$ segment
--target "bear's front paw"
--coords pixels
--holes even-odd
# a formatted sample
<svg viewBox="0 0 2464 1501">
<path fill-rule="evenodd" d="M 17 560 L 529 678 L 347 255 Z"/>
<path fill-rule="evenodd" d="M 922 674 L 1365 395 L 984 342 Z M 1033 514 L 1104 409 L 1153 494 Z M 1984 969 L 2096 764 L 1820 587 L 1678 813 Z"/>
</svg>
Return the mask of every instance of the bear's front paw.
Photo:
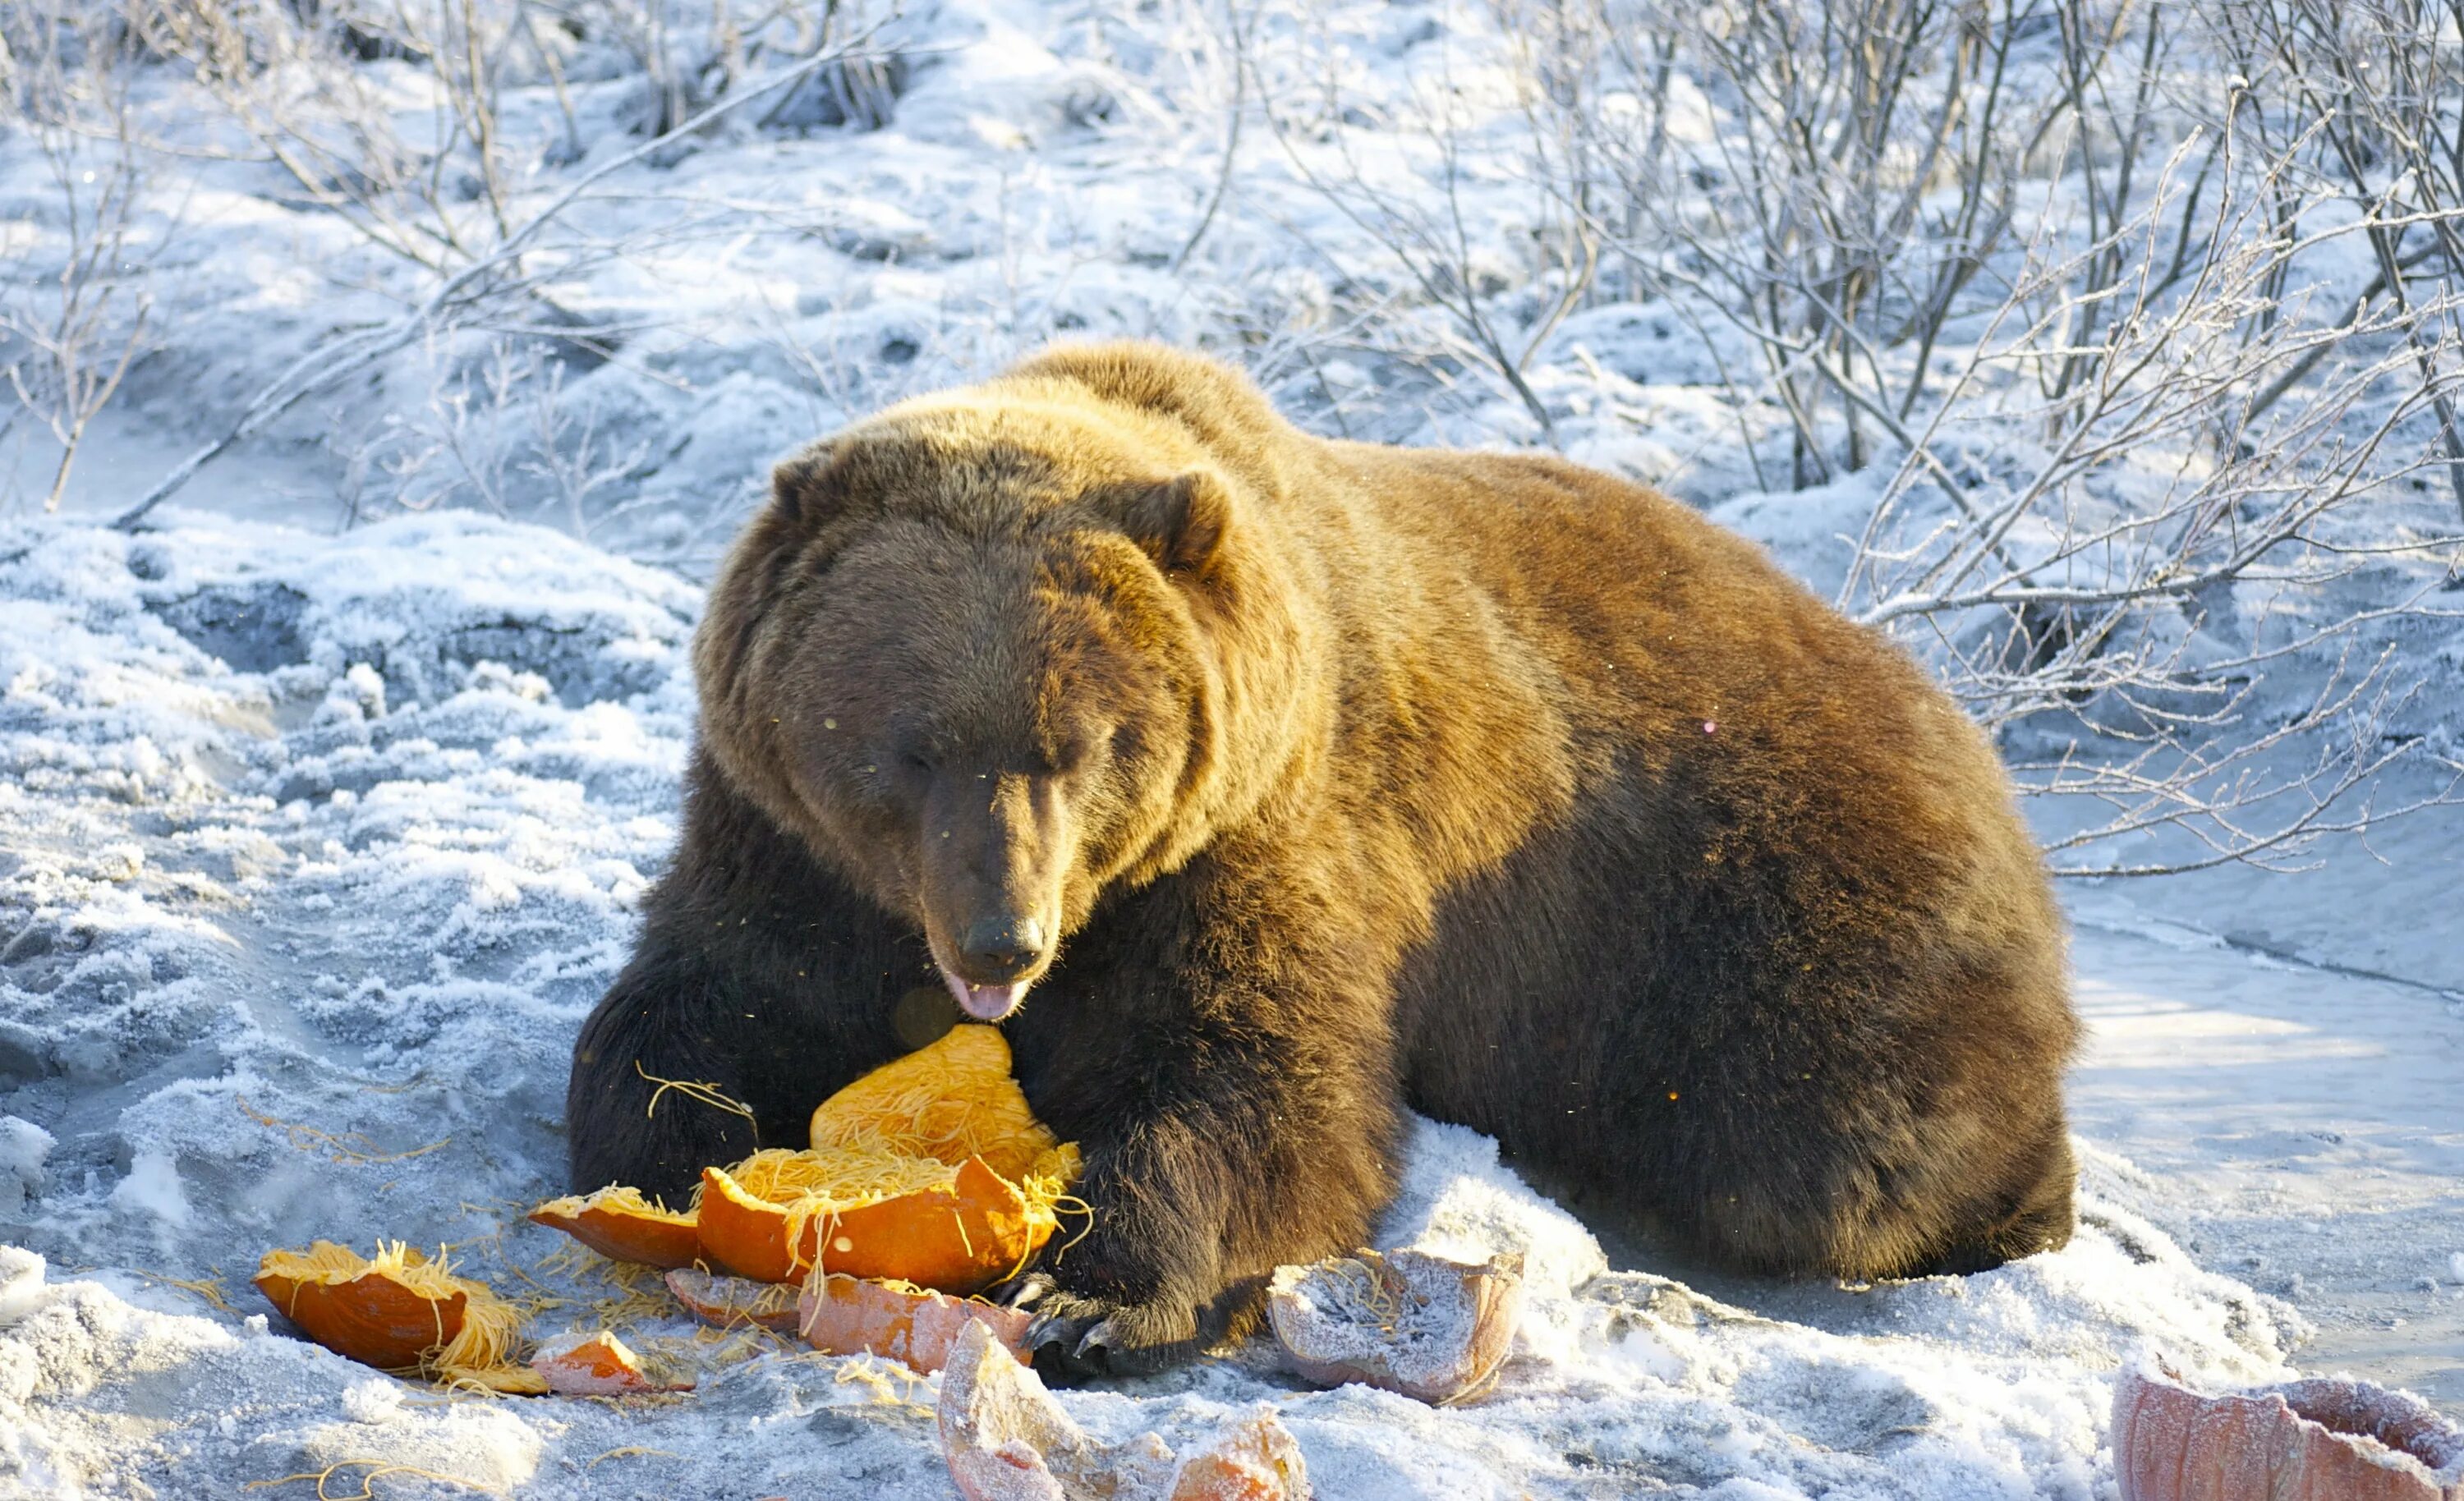
<svg viewBox="0 0 2464 1501">
<path fill-rule="evenodd" d="M 1010 1290 L 1009 1302 L 1034 1314 L 1024 1342 L 1040 1371 L 1060 1377 L 1139 1376 L 1157 1372 L 1198 1355 L 1202 1342 L 1197 1312 L 1187 1304 L 1164 1300 L 1132 1303 L 1063 1291 L 1049 1276 L 1039 1273 L 1020 1279 Z"/>
</svg>

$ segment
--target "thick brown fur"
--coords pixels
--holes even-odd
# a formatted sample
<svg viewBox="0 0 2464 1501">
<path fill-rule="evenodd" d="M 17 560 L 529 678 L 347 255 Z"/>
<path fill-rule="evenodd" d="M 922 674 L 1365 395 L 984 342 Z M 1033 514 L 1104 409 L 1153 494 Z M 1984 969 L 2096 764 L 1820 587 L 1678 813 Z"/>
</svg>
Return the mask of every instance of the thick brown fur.
<svg viewBox="0 0 2464 1501">
<path fill-rule="evenodd" d="M 1361 1245 L 1391 1190 L 1403 1106 L 1486 1131 L 1546 1177 L 1750 1270 L 1859 1278 L 1985 1268 L 2068 1238 L 2073 1177 L 2058 1080 L 2075 1037 L 2057 909 L 1993 750 L 1902 651 L 1822 605 L 1747 543 L 1660 495 L 1552 458 L 1394 449 L 1308 438 L 1223 367 L 1149 345 L 1054 350 L 986 385 L 896 406 L 787 462 L 715 585 L 695 651 L 704 711 L 679 858 L 651 898 L 639 950 L 579 1042 L 569 1108 L 575 1187 L 623 1181 L 670 1193 L 756 1143 L 744 1121 L 671 1097 L 647 1117 L 651 1076 L 705 1080 L 754 1105 L 759 1145 L 802 1144 L 805 1111 L 901 1048 L 891 1008 L 947 969 L 969 920 L 994 912 L 1058 942 L 1018 948 L 1032 989 L 1004 1025 L 1034 1109 L 1086 1153 L 1093 1232 L 1027 1285 L 1064 1356 L 1129 1370 L 1160 1364 L 1244 1321 L 1270 1269 Z"/>
</svg>

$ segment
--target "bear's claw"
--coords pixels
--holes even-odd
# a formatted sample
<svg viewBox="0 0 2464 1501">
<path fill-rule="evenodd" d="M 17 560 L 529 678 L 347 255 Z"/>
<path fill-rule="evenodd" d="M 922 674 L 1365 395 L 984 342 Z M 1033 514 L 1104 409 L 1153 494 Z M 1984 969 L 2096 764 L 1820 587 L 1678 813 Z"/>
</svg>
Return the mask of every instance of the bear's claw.
<svg viewBox="0 0 2464 1501">
<path fill-rule="evenodd" d="M 1139 1376 L 1158 1372 L 1196 1354 L 1199 1342 L 1194 1319 L 1188 1310 L 1157 1304 L 1133 1305 L 1064 1293 L 1047 1282 L 1044 1287 L 1019 1289 L 1011 1294 L 1012 1306 L 1023 1306 L 1022 1297 L 1037 1302 L 1037 1314 L 1023 1341 L 1040 1369 L 1062 1377 Z"/>
</svg>

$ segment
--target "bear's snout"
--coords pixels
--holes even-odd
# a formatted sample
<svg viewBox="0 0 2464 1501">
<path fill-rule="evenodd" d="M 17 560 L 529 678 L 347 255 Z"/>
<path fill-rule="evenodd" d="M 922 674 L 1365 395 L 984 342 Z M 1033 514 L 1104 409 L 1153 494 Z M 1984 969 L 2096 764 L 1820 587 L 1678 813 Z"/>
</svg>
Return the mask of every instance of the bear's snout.
<svg viewBox="0 0 2464 1501">
<path fill-rule="evenodd" d="M 1007 983 L 1031 970 L 1043 961 L 1050 943 L 1044 925 L 1035 916 L 996 913 L 978 917 L 963 928 L 959 958 L 966 978 L 979 983 Z"/>
<path fill-rule="evenodd" d="M 948 989 L 965 1012 L 979 1021 L 999 1022 L 1015 1010 L 1050 955 L 1049 928 L 1035 917 L 1000 912 L 975 918 L 962 926 L 955 964 L 935 946 L 935 956 Z"/>
<path fill-rule="evenodd" d="M 935 961 L 961 1008 L 978 1020 L 996 1021 L 1008 1015 L 1050 965 L 1061 936 L 1062 890 L 1075 853 L 1070 818 L 1057 776 L 957 770 L 938 772 L 926 798 L 926 830 L 919 894 L 926 933 Z"/>
</svg>

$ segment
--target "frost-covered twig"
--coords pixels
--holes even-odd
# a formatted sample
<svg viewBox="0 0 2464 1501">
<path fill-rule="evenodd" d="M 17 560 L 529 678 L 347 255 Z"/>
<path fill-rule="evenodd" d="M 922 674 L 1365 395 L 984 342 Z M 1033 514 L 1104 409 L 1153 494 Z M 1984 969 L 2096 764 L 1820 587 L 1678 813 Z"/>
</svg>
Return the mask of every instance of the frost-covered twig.
<svg viewBox="0 0 2464 1501">
<path fill-rule="evenodd" d="M 1759 365 L 1751 380 L 1723 361 L 1732 406 L 1777 416 L 1799 488 L 1870 473 L 1875 491 L 1837 590 L 1842 607 L 1916 646 L 1967 706 L 2014 748 L 2075 740 L 2052 762 L 2021 755 L 2025 789 L 2051 794 L 2127 794 L 2127 816 L 2064 841 L 2065 852 L 2194 824 L 2211 857 L 2277 862 L 2345 822 L 2377 779 L 2416 757 L 2419 667 L 2390 657 L 2362 674 L 2365 686 L 2284 712 L 2267 676 L 2313 677 L 2397 622 L 2437 612 L 2428 591 L 2464 560 L 2452 529 L 2395 526 L 2385 513 L 2426 476 L 2425 437 L 2452 464 L 2464 357 L 2464 116 L 2459 45 L 2387 0 L 2207 0 L 2154 10 L 2093 0 L 1728 0 L 1706 7 L 1618 0 L 1543 6 L 1493 0 L 1516 44 L 1539 181 L 1607 250 L 1601 286 L 1735 337 Z M 2300 776 L 2241 777 L 2238 770 L 2307 750 L 2320 759 Z M 2374 276 L 2339 279 L 2358 257 Z"/>
<path fill-rule="evenodd" d="M 752 81 L 659 135 L 649 138 L 584 171 L 471 263 L 451 273 L 411 312 L 380 328 L 350 334 L 304 354 L 253 398 L 237 419 L 220 436 L 192 452 L 112 524 L 129 531 L 216 457 L 253 435 L 309 395 L 419 340 L 468 305 L 504 288 L 503 276 L 553 224 L 601 182 L 749 105 L 862 50 L 871 38 L 868 33 L 849 37 Z"/>
<path fill-rule="evenodd" d="M 1599 239 L 1580 218 L 1560 215 L 1535 235 L 1536 270 L 1548 285 L 1535 316 L 1511 319 L 1492 304 L 1494 272 L 1485 258 L 1487 225 L 1475 228 L 1464 197 L 1475 174 L 1467 157 L 1488 149 L 1461 119 L 1466 88 L 1455 78 L 1446 44 L 1440 41 L 1438 76 L 1416 81 L 1408 115 L 1397 122 L 1434 155 L 1435 171 L 1410 190 L 1379 182 L 1381 161 L 1364 162 L 1342 128 L 1325 129 L 1323 143 L 1309 140 L 1318 125 L 1269 95 L 1260 101 L 1264 117 L 1295 174 L 1397 265 L 1428 304 L 1444 312 L 1447 321 L 1430 332 L 1448 345 L 1463 365 L 1490 376 L 1524 407 L 1547 441 L 1555 442 L 1556 419 L 1530 382 L 1529 370 L 1553 328 L 1586 296 L 1598 265 Z M 1344 112 L 1329 83 L 1317 114 L 1339 120 Z M 1531 205 L 1545 215 L 1554 204 L 1546 186 L 1535 182 Z M 1395 149 L 1391 137 L 1375 147 L 1381 160 Z"/>
<path fill-rule="evenodd" d="M 136 359 L 149 349 L 155 333 L 148 274 L 164 235 L 141 230 L 148 184 L 145 159 L 135 139 L 122 38 L 80 10 L 31 5 L 0 25 L 0 77 L 9 108 L 41 159 L 58 207 L 60 239 L 55 258 L 31 238 L 13 247 L 26 273 L 0 284 L 0 372 L 22 411 L 39 419 L 59 449 L 42 505 L 47 511 L 59 509 L 92 422 L 112 401 Z"/>
</svg>

